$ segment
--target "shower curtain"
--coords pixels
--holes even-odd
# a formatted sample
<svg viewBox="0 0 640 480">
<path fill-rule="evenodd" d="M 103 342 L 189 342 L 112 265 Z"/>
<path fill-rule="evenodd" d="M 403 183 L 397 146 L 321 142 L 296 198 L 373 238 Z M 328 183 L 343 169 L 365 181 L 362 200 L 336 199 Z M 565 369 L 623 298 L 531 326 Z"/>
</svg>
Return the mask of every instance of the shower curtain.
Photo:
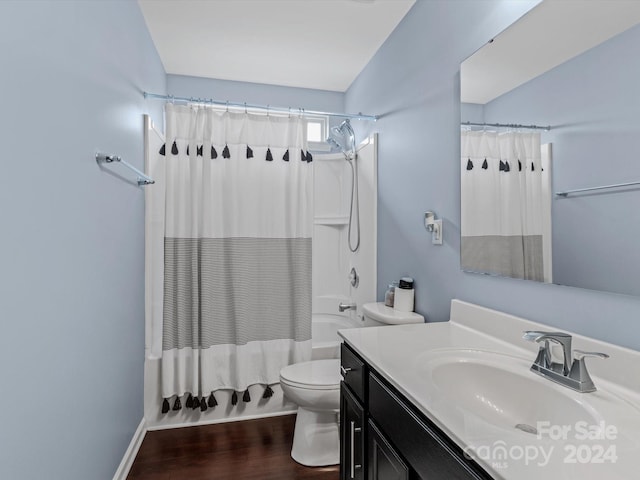
<svg viewBox="0 0 640 480">
<path fill-rule="evenodd" d="M 545 258 L 551 254 L 548 226 L 550 225 L 549 168 L 545 172 L 541 158 L 540 133 L 461 131 L 461 262 L 463 270 L 497 274 L 517 278 L 544 281 L 552 272 L 545 272 Z"/>
<path fill-rule="evenodd" d="M 232 403 L 236 404 L 240 392 L 244 401 L 250 401 L 248 387 L 257 384 L 265 385 L 264 398 L 271 396 L 271 385 L 279 382 L 279 372 L 282 366 L 311 359 L 311 257 L 313 173 L 310 154 L 306 151 L 304 122 L 299 116 L 285 117 L 218 111 L 209 107 L 166 104 L 166 142 L 157 156 L 157 171 L 151 172 L 158 181 L 153 210 L 155 219 L 164 220 L 162 370 L 163 413 L 168 411 L 173 396 L 173 410 L 182 408 L 180 397 L 187 395 L 186 406 L 204 410 L 217 404 L 214 392 L 221 389 L 233 391 Z"/>
</svg>

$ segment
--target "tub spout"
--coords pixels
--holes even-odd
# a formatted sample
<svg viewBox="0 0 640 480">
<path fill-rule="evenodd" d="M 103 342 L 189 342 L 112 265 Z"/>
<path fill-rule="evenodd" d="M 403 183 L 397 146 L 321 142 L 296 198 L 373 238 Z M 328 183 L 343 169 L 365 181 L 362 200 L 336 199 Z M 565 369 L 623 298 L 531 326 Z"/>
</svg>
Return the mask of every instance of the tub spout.
<svg viewBox="0 0 640 480">
<path fill-rule="evenodd" d="M 343 312 L 347 310 L 356 310 L 357 308 L 357 304 L 353 303 L 350 304 L 340 303 L 338 308 L 340 312 Z"/>
</svg>

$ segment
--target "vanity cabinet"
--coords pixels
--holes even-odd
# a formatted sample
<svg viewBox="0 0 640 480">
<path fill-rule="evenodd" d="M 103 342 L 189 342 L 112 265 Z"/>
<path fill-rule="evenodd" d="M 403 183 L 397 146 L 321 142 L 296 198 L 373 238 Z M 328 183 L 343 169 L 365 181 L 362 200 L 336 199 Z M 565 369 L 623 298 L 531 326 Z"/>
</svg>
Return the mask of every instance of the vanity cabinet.
<svg viewBox="0 0 640 480">
<path fill-rule="evenodd" d="M 341 480 L 366 478 L 370 480 L 489 480 L 493 478 L 473 461 L 465 458 L 461 449 L 385 380 L 354 351 L 344 343 L 341 348 L 344 381 L 341 385 Z M 354 375 L 350 384 L 349 378 L 354 370 L 346 370 L 345 365 L 356 366 L 358 377 Z M 354 392 L 353 383 L 361 394 Z"/>
</svg>

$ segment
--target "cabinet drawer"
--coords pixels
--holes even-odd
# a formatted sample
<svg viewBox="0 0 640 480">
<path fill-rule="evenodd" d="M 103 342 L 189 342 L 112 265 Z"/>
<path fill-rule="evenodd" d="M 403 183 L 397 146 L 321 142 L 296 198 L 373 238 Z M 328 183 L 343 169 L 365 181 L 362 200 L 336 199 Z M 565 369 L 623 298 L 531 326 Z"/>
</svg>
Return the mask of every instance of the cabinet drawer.
<svg viewBox="0 0 640 480">
<path fill-rule="evenodd" d="M 374 374 L 370 374 L 369 381 L 369 411 L 371 416 L 379 426 L 389 440 L 404 457 L 421 478 L 432 480 L 487 480 L 492 478 L 475 463 L 464 458 L 461 449 L 457 446 L 441 432 L 427 419 L 412 410 L 396 393 Z"/>
<path fill-rule="evenodd" d="M 348 346 L 344 342 L 341 345 L 341 371 L 345 382 L 361 403 L 366 406 L 366 392 L 367 370 L 365 362 Z"/>
</svg>

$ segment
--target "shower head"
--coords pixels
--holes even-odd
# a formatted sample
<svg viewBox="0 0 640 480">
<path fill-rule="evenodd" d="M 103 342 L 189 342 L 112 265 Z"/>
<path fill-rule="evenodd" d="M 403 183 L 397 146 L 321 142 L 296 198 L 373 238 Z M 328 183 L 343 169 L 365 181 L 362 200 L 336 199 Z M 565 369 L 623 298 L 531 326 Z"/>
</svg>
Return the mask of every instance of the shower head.
<svg viewBox="0 0 640 480">
<path fill-rule="evenodd" d="M 333 137 L 329 136 L 326 141 L 333 147 L 337 148 L 338 150 L 342 150 L 342 147 Z"/>
<path fill-rule="evenodd" d="M 354 139 L 354 131 L 350 124 L 350 119 L 346 119 L 339 125 L 331 128 L 332 133 L 339 135 L 347 139 Z"/>
<path fill-rule="evenodd" d="M 341 150 L 347 158 L 351 158 L 355 153 L 355 134 L 353 128 L 351 127 L 349 119 L 345 119 L 340 125 L 332 127 L 330 130 L 330 134 L 327 142 L 333 146 L 335 146 Z"/>
</svg>

